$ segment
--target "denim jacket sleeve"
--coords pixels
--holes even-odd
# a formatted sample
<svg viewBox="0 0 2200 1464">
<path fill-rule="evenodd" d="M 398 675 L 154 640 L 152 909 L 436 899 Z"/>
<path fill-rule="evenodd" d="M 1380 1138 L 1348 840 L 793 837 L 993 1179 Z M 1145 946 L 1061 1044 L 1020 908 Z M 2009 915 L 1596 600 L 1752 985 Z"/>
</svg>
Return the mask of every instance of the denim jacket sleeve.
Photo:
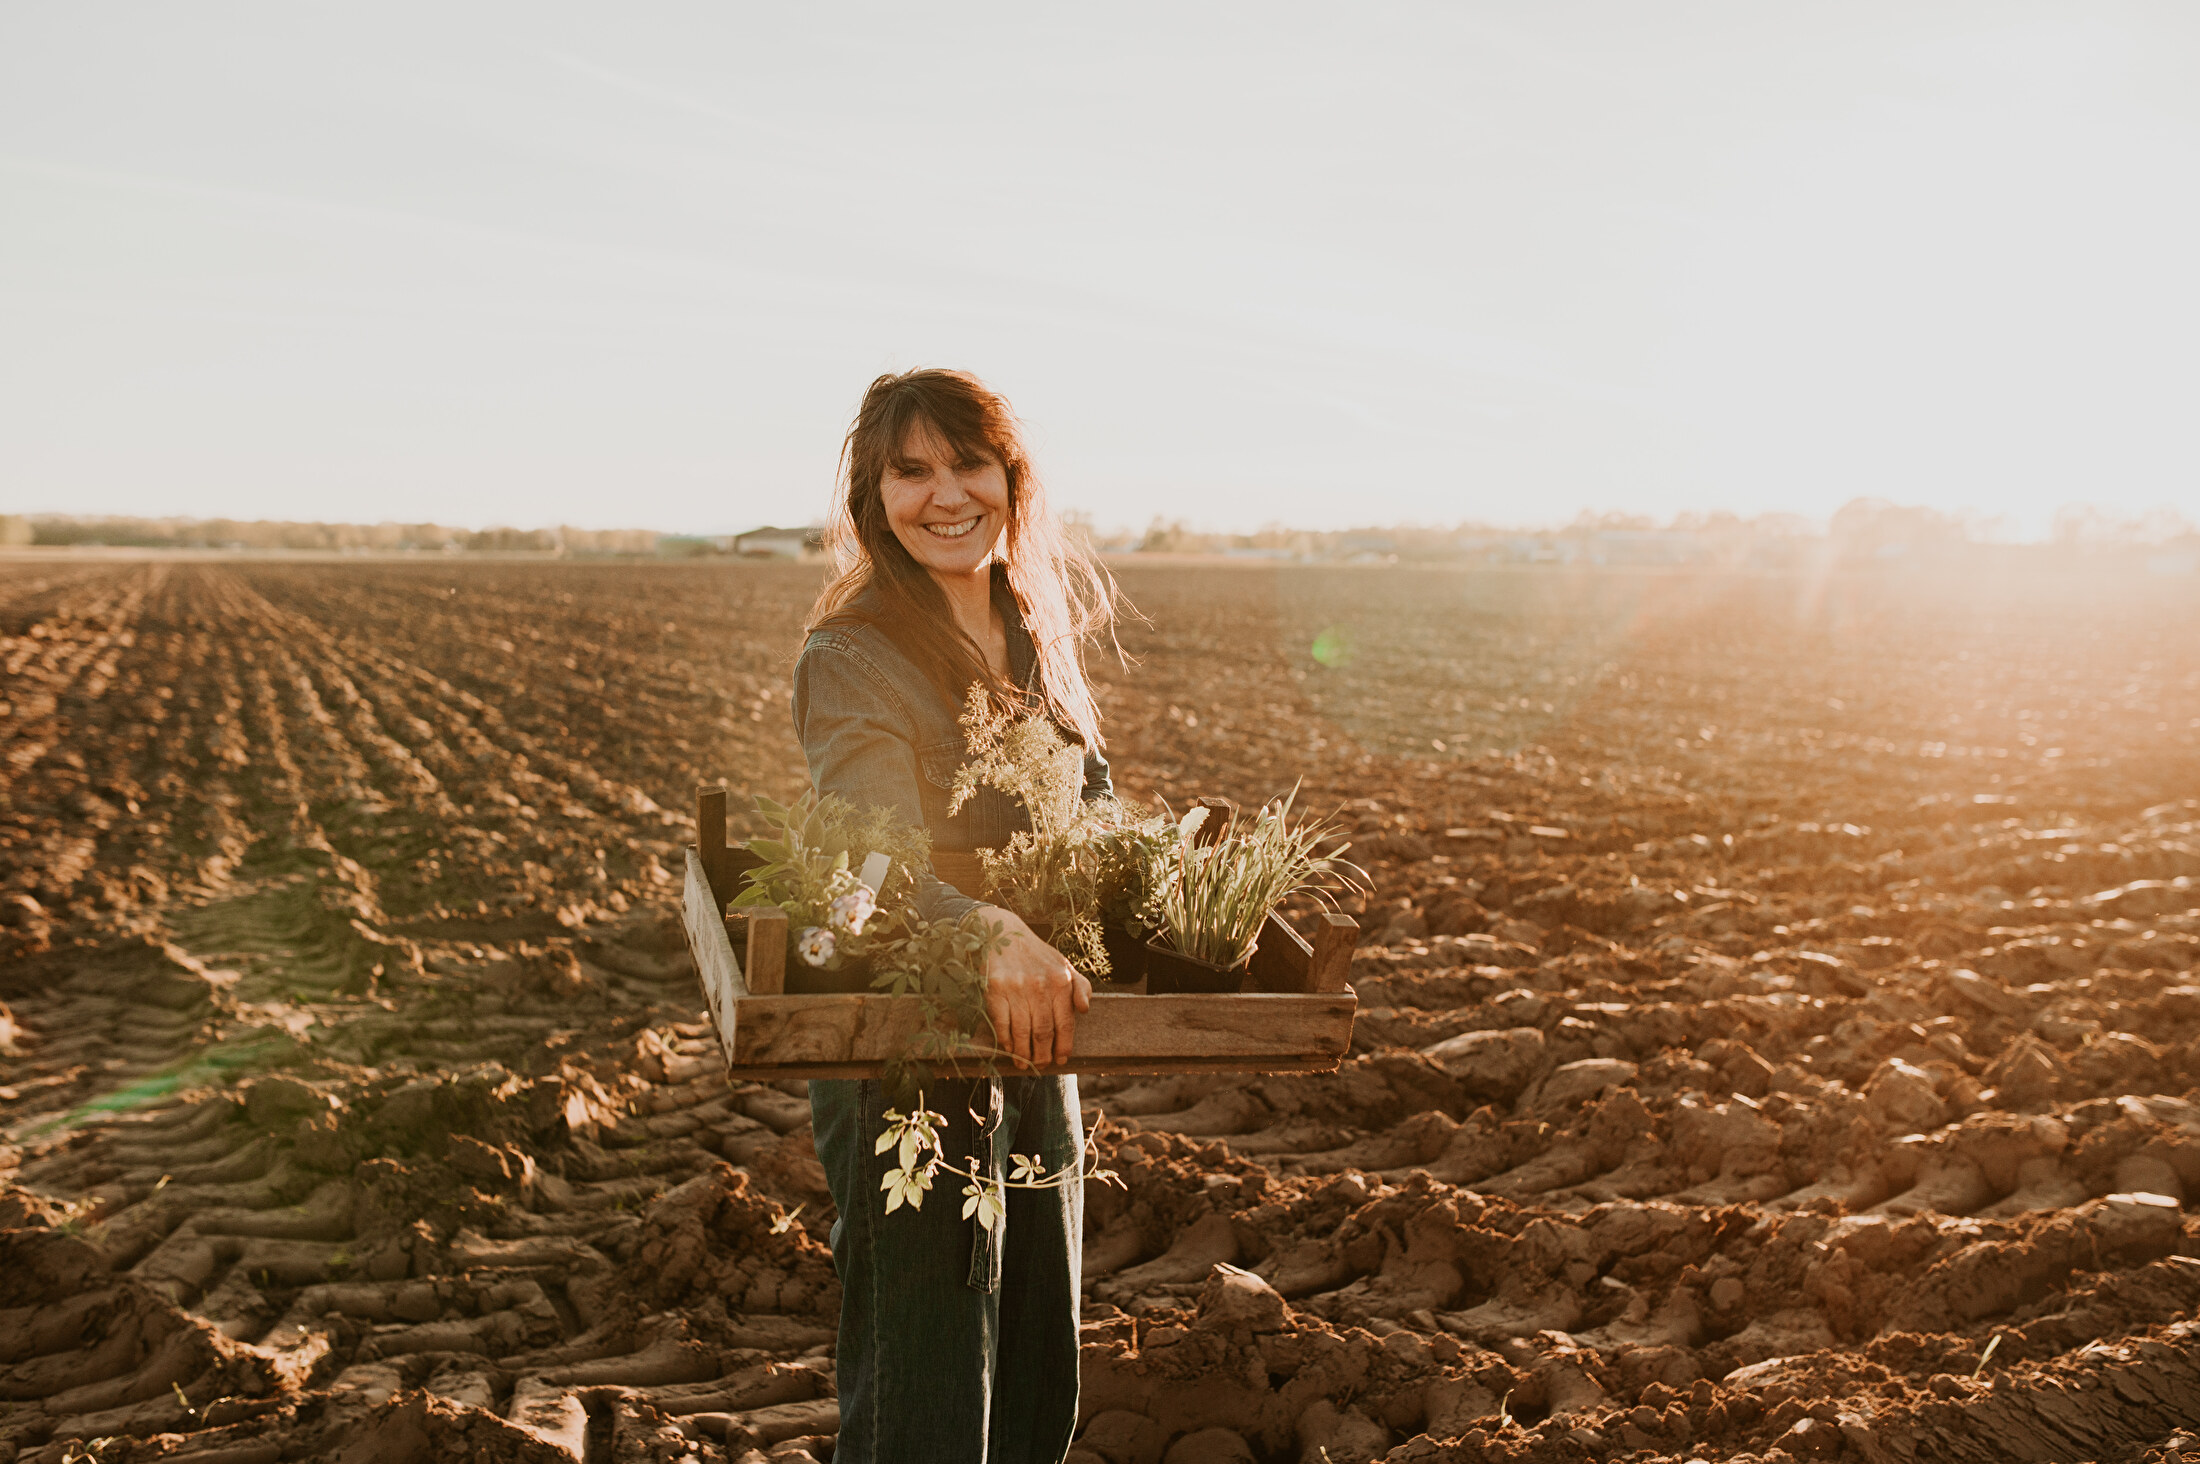
<svg viewBox="0 0 2200 1464">
<path fill-rule="evenodd" d="M 858 806 L 882 805 L 914 827 L 924 827 L 915 721 L 886 677 L 853 646 L 835 637 L 819 637 L 806 647 L 795 667 L 792 703 L 793 718 L 814 784 L 820 794 L 836 794 Z M 918 917 L 933 922 L 958 920 L 981 904 L 926 870 L 915 871 Z"/>
<path fill-rule="evenodd" d="M 1084 784 L 1081 797 L 1087 802 L 1113 796 L 1112 777 L 1109 765 L 1097 751 L 1087 749 L 1084 760 Z"/>
</svg>

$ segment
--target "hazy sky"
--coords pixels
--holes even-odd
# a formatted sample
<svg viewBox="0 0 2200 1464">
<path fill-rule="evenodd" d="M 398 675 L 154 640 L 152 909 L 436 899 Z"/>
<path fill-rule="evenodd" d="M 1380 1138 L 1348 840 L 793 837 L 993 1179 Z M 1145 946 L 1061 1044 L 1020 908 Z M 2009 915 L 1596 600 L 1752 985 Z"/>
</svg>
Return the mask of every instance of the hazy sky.
<svg viewBox="0 0 2200 1464">
<path fill-rule="evenodd" d="M 1176 516 L 1207 525 L 1566 520 L 1582 509 L 1826 512 L 1859 494 L 1993 513 L 2036 532 L 2060 503 L 2200 506 L 2200 8 L 2188 4 L 1624 3 L 941 5 L 322 3 L 0 4 L 0 509 L 729 530 L 822 512 L 845 422 L 872 374 L 927 363 L 972 368 L 1018 405 L 1057 501 L 1112 526 Z"/>
</svg>

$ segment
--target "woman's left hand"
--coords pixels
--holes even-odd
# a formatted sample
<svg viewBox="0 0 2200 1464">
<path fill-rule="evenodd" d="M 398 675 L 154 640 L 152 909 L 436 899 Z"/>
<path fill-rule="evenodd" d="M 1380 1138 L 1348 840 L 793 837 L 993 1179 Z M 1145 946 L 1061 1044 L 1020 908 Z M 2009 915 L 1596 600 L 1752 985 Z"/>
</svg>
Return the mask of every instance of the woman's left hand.
<svg viewBox="0 0 2200 1464">
<path fill-rule="evenodd" d="M 1021 1067 L 1065 1066 L 1070 1059 L 1077 1015 L 1090 1009 L 1091 983 L 1058 952 L 1037 937 L 1020 917 L 1005 909 L 988 905 L 978 911 L 983 919 L 1000 924 L 1008 935 L 1008 947 L 993 954 L 987 964 L 986 1010 L 995 1034 L 995 1044 Z"/>
</svg>

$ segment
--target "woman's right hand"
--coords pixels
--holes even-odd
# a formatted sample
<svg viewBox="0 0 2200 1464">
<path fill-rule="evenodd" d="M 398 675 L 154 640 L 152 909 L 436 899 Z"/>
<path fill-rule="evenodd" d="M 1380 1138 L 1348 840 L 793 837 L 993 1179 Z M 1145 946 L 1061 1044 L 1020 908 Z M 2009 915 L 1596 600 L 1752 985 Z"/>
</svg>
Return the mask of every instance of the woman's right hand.
<svg viewBox="0 0 2200 1464">
<path fill-rule="evenodd" d="M 1039 939 L 1021 917 L 1001 907 L 983 906 L 977 912 L 983 920 L 1003 926 L 1008 939 L 1007 947 L 990 955 L 987 965 L 986 1010 L 995 1035 L 995 1044 L 1019 1065 L 1032 1068 L 1065 1065 L 1070 1058 L 1077 1015 L 1090 1009 L 1091 983 L 1057 951 Z"/>
</svg>

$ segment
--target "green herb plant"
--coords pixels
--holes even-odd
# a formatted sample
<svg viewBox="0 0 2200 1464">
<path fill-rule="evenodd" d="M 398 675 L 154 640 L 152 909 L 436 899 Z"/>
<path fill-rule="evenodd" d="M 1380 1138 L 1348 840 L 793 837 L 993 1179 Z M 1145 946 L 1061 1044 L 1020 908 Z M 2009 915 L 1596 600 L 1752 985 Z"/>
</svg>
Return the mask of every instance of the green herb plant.
<svg viewBox="0 0 2200 1464">
<path fill-rule="evenodd" d="M 1106 800 L 1110 807 L 1096 811 L 1108 824 L 1097 840 L 1096 879 L 1100 919 L 1142 937 L 1154 930 L 1150 871 L 1164 866 L 1168 855 L 1183 838 L 1178 821 L 1160 812 L 1146 813 L 1118 800 Z"/>
<path fill-rule="evenodd" d="M 729 913 L 773 905 L 786 912 L 789 935 L 788 958 L 816 969 L 837 970 L 858 959 L 868 964 L 872 987 L 883 994 L 920 997 L 920 1024 L 905 1046 L 885 1061 L 883 1079 L 890 1093 L 910 1099 L 924 1075 L 940 1065 L 959 1073 L 967 1062 L 987 1077 L 995 1075 L 993 1046 L 973 1040 L 985 1023 L 985 962 L 1007 943 L 1004 928 L 973 913 L 956 922 L 927 922 L 915 912 L 916 870 L 929 865 L 929 838 L 880 807 L 861 812 L 836 795 L 817 796 L 813 789 L 789 807 L 759 796 L 756 809 L 773 833 L 750 841 L 749 849 L 764 859 L 729 907 Z M 876 895 L 863 886 L 850 864 L 871 852 L 885 853 L 892 861 Z"/>
<path fill-rule="evenodd" d="M 1367 888 L 1365 873 L 1341 857 L 1346 845 L 1322 852 L 1337 830 L 1332 821 L 1291 818 L 1298 788 L 1262 807 L 1249 822 L 1232 813 L 1222 836 L 1203 845 L 1194 842 L 1210 811 L 1192 808 L 1177 825 L 1178 837 L 1156 848 L 1147 872 L 1148 915 L 1165 947 L 1225 970 L 1236 970 L 1249 960 L 1268 914 L 1294 895 L 1311 894 L 1326 906 L 1333 906 L 1335 890 Z"/>
<path fill-rule="evenodd" d="M 927 922 L 910 917 L 908 932 L 873 959 L 873 987 L 885 993 L 919 997 L 921 1021 L 907 1045 L 884 1062 L 881 1079 L 888 1094 L 897 1101 L 921 1103 L 921 1084 L 926 1076 L 943 1068 L 960 1077 L 968 1064 L 984 1078 L 998 1077 L 998 1045 L 976 1040 L 976 1033 L 991 1030 L 985 1004 L 987 960 L 1008 945 L 1005 928 L 972 912 L 956 922 Z"/>
<path fill-rule="evenodd" d="M 774 835 L 749 841 L 749 849 L 766 862 L 749 872 L 746 885 L 729 905 L 729 913 L 775 905 L 787 914 L 789 960 L 820 969 L 839 970 L 856 959 L 875 956 L 909 933 L 915 890 L 915 870 L 929 865 L 929 837 L 920 829 L 910 828 L 882 806 L 861 810 L 834 794 L 820 797 L 811 789 L 789 807 L 758 796 L 756 810 Z M 884 880 L 876 893 L 865 890 L 850 863 L 876 850 L 891 860 Z"/>
</svg>

